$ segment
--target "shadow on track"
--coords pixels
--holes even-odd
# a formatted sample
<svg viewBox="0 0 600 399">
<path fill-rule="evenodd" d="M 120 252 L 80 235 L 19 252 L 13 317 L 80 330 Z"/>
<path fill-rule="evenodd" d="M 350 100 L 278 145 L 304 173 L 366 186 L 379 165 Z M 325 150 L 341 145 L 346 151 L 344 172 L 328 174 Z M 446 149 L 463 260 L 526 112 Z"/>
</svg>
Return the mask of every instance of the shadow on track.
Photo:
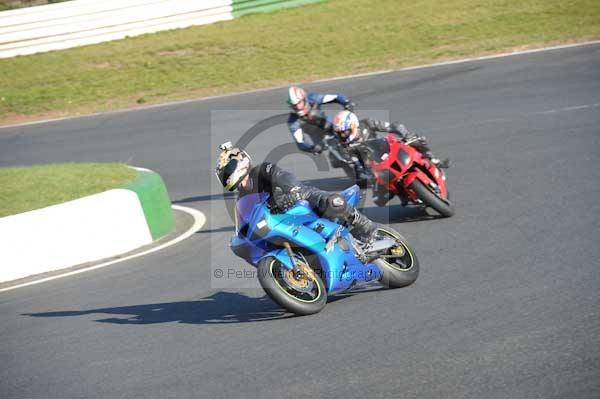
<svg viewBox="0 0 600 399">
<path fill-rule="evenodd" d="M 94 320 L 98 322 L 118 324 L 135 324 L 139 325 L 165 323 L 173 322 L 195 324 L 220 324 L 254 322 L 283 319 L 293 317 L 293 315 L 280 308 L 267 297 L 256 298 L 237 293 L 219 292 L 200 300 L 192 301 L 147 304 L 119 307 L 103 308 L 75 311 L 64 311 L 24 314 L 33 317 L 69 317 L 93 314 L 104 314 L 122 316 Z"/>
<path fill-rule="evenodd" d="M 226 193 L 221 193 L 205 195 L 199 196 L 189 197 L 177 200 L 172 202 L 174 204 L 180 204 L 196 202 L 201 202 L 217 200 L 234 200 L 236 194 L 232 192 L 224 192 Z"/>
<path fill-rule="evenodd" d="M 195 234 L 208 234 L 213 233 L 230 232 L 234 232 L 236 228 L 232 225 L 228 226 L 224 226 L 215 228 L 206 229 L 202 229 L 196 232 Z"/>
<path fill-rule="evenodd" d="M 85 310 L 47 312 L 22 314 L 23 316 L 40 317 L 70 317 L 94 314 L 104 314 L 120 316 L 94 320 L 97 322 L 117 324 L 136 325 L 142 325 L 174 322 L 192 324 L 231 324 L 279 320 L 297 317 L 278 306 L 266 296 L 256 298 L 237 293 L 219 292 L 208 297 L 195 301 L 147 304 Z M 386 290 L 380 286 L 373 286 L 342 293 L 329 297 L 328 304 L 362 293 Z"/>
</svg>

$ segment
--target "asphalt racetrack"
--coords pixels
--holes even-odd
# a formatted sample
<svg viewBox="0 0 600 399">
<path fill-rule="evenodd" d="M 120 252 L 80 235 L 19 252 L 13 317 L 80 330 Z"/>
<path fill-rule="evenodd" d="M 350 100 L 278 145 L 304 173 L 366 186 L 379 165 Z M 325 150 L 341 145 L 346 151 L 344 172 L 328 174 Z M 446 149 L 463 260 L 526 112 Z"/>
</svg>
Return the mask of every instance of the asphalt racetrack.
<svg viewBox="0 0 600 399">
<path fill-rule="evenodd" d="M 254 270 L 229 252 L 227 244 L 233 225 L 213 173 L 217 145 L 228 139 L 237 140 L 260 119 L 285 112 L 285 89 L 40 124 L 0 129 L 0 162 L 1 166 L 68 161 L 120 161 L 157 170 L 166 180 L 173 202 L 203 211 L 208 223 L 191 238 L 156 254 L 70 277 L 0 293 L 0 398 L 317 398 L 600 398 L 600 44 L 307 85 L 308 90 L 345 93 L 359 104 L 359 113 L 400 120 L 413 130 L 425 134 L 437 154 L 453 159 L 447 180 L 457 215 L 448 219 L 436 219 L 416 208 L 402 208 L 396 199 L 389 208 L 377 208 L 367 199 L 365 212 L 380 222 L 389 222 L 409 239 L 421 261 L 421 275 L 413 286 L 396 290 L 378 290 L 334 297 L 322 313 L 308 317 L 289 317 L 263 294 L 252 277 L 237 271 Z M 290 135 L 277 120 L 274 126 L 254 136 L 247 147 L 257 161 L 273 156 L 303 179 L 331 191 L 348 185 L 340 170 L 324 170 L 318 158 L 289 151 Z"/>
</svg>

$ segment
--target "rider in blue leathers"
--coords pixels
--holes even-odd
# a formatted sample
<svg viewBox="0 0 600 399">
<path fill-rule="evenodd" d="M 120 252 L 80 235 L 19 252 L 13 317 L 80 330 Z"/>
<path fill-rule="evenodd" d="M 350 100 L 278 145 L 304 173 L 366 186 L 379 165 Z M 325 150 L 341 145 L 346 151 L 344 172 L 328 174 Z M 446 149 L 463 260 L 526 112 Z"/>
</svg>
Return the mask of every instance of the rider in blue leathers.
<svg viewBox="0 0 600 399">
<path fill-rule="evenodd" d="M 354 111 L 355 104 L 350 101 L 346 96 L 339 94 L 329 94 L 307 93 L 302 89 L 298 87 L 290 87 L 288 91 L 288 103 L 292 110 L 287 121 L 288 127 L 299 149 L 306 152 L 319 153 L 324 149 L 320 143 L 323 132 L 327 132 L 331 131 L 332 124 L 328 118 L 321 114 L 321 106 L 324 104 L 336 103 L 341 105 L 347 110 Z"/>
</svg>

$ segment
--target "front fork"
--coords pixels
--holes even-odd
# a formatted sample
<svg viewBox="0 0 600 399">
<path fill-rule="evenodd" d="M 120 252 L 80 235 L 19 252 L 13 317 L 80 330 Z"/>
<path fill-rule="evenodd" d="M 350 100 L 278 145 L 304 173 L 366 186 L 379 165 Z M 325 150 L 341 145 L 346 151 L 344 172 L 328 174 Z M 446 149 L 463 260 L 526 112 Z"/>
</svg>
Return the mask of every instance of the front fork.
<svg viewBox="0 0 600 399">
<path fill-rule="evenodd" d="M 442 199 L 447 199 L 447 192 L 445 188 L 445 177 L 443 170 L 435 167 L 434 172 L 428 171 L 431 173 L 444 185 L 443 187 L 437 184 L 437 180 L 433 180 L 424 172 L 417 168 L 403 178 L 402 183 L 404 190 L 410 198 L 413 201 L 418 198 L 414 192 L 409 187 L 413 181 L 418 180 L 426 186 L 428 187 Z"/>
<path fill-rule="evenodd" d="M 285 248 L 291 264 L 292 264 L 292 271 L 295 278 L 299 279 L 306 275 L 308 277 L 315 282 L 316 278 L 314 272 L 309 265 L 304 262 L 300 262 L 304 265 L 299 265 L 295 257 L 292 249 L 290 243 L 286 241 L 283 244 Z"/>
<path fill-rule="evenodd" d="M 287 241 L 283 243 L 285 248 L 291 264 L 292 266 L 292 270 L 294 274 L 294 276 L 298 277 L 302 272 L 297 263 L 295 258 L 290 244 Z"/>
</svg>

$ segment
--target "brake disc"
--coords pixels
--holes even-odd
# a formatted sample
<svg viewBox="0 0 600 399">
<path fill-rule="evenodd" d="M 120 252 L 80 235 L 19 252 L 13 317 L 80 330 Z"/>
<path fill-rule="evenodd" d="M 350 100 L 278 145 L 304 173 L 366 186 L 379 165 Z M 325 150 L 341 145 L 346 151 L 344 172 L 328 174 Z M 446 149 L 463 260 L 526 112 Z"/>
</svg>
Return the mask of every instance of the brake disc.
<svg viewBox="0 0 600 399">
<path fill-rule="evenodd" d="M 397 257 L 403 257 L 406 252 L 404 246 L 400 245 L 393 247 L 390 250 L 391 254 Z"/>
<path fill-rule="evenodd" d="M 308 293 L 312 292 L 314 286 L 314 282 L 310 280 L 308 275 L 305 273 L 297 279 L 293 270 L 287 270 L 282 273 L 283 279 L 290 287 L 299 292 Z"/>
</svg>

